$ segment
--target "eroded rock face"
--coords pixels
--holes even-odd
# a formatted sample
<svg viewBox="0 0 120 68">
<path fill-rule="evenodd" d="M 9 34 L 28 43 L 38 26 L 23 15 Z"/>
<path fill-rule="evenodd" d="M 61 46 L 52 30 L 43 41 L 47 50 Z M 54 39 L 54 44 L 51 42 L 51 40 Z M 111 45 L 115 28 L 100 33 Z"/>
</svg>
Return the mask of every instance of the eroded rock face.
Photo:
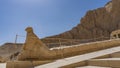
<svg viewBox="0 0 120 68">
<path fill-rule="evenodd" d="M 117 26 L 116 27 L 120 29 L 120 8 L 119 10 L 120 4 L 120 0 L 112 0 L 113 7 L 112 10 L 113 21 L 118 24 L 116 24 Z"/>
<path fill-rule="evenodd" d="M 52 36 L 52 38 L 58 38 L 73 39 L 91 39 L 101 37 L 110 37 L 110 33 L 115 30 L 120 28 L 120 8 L 119 10 L 120 4 L 120 0 L 113 0 L 111 1 L 105 5 L 105 7 L 100 8 L 93 10 L 88 11 L 85 16 L 81 19 L 80 24 L 79 24 L 71 30 L 60 34 L 55 36 Z"/>
</svg>

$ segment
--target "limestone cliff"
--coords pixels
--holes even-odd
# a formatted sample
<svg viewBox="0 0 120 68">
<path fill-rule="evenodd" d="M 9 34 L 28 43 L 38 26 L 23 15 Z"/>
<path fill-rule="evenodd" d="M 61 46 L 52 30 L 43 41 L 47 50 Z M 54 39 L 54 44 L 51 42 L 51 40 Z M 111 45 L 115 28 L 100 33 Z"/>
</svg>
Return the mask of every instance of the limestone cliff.
<svg viewBox="0 0 120 68">
<path fill-rule="evenodd" d="M 111 32 L 114 30 L 119 29 L 120 27 L 120 12 L 119 14 L 120 10 L 119 8 L 120 6 L 120 0 L 112 0 L 103 7 L 93 10 L 89 10 L 83 18 L 81 19 L 80 24 L 79 24 L 75 27 L 73 28 L 69 31 L 62 33 L 58 35 L 52 36 L 49 38 L 57 38 L 72 39 L 91 39 L 101 37 L 109 37 Z"/>
</svg>

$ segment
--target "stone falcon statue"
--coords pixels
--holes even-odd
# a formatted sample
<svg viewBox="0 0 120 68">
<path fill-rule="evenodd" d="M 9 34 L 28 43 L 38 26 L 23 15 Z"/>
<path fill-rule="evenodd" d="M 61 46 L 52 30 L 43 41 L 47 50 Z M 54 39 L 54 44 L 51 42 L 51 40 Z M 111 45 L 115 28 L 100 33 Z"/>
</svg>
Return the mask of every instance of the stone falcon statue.
<svg viewBox="0 0 120 68">
<path fill-rule="evenodd" d="M 43 43 L 42 42 L 34 33 L 32 27 L 28 27 L 24 30 L 26 30 L 27 34 L 26 40 L 24 44 L 21 52 L 18 56 L 18 60 L 35 60 L 36 58 L 36 60 L 40 59 L 45 58 L 45 57 L 50 55 L 49 50 L 49 48 Z"/>
</svg>

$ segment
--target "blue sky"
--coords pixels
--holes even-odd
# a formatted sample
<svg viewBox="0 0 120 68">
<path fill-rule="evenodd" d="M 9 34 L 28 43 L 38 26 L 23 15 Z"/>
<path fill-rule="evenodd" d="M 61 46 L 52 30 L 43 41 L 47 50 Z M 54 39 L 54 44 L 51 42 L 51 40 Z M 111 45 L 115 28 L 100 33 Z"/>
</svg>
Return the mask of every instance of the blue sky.
<svg viewBox="0 0 120 68">
<path fill-rule="evenodd" d="M 27 26 L 31 26 L 33 27 L 36 34 L 41 38 L 43 38 L 49 36 L 58 34 L 69 30 L 73 27 L 80 23 L 80 19 L 85 15 L 86 11 L 95 9 L 99 7 L 103 7 L 109 0 L 0 0 L 0 45 L 6 42 L 14 42 L 15 38 L 15 35 L 18 34 L 24 36 L 26 35 L 25 29 Z M 24 42 L 25 38 L 19 37 L 18 38 L 18 43 L 20 42 Z"/>
</svg>

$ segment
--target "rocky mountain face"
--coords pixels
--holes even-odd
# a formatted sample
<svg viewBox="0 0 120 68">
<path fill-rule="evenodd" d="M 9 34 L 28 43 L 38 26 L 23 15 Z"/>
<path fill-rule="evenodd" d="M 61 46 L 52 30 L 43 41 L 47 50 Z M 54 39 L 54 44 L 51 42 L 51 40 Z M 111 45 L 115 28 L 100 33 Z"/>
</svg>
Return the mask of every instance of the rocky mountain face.
<svg viewBox="0 0 120 68">
<path fill-rule="evenodd" d="M 108 37 L 108 38 L 110 37 L 110 33 L 115 30 L 120 28 L 120 8 L 119 10 L 120 4 L 120 0 L 112 0 L 103 7 L 93 10 L 89 10 L 83 18 L 81 19 L 80 24 L 79 24 L 75 27 L 73 28 L 69 31 L 62 33 L 61 34 L 49 37 L 50 38 L 57 38 L 72 39 L 92 39 L 102 37 Z"/>
</svg>

